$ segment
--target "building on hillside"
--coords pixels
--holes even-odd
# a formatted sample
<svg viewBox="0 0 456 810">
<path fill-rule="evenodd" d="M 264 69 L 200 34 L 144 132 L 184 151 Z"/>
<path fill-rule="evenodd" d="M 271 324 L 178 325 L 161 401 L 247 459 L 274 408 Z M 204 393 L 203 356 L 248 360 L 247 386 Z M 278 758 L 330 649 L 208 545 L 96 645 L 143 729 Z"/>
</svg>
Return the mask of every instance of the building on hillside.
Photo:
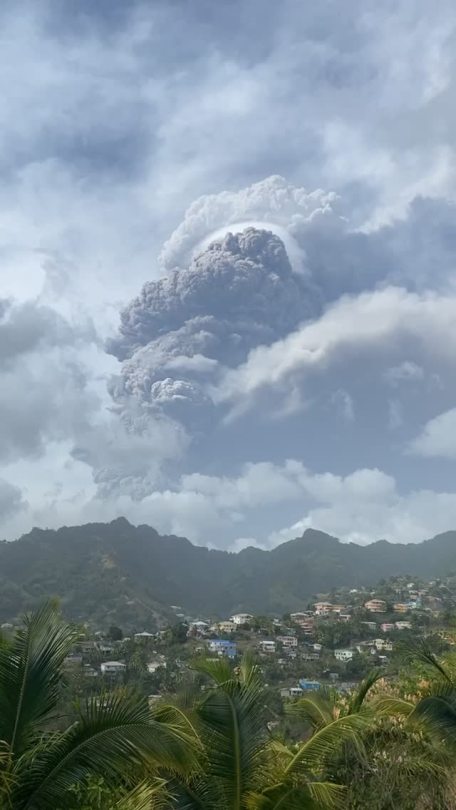
<svg viewBox="0 0 456 810">
<path fill-rule="evenodd" d="M 283 636 L 278 636 L 277 641 L 281 643 L 284 649 L 290 649 L 297 648 L 298 644 L 298 640 L 296 636 L 290 635 L 285 635 Z"/>
<path fill-rule="evenodd" d="M 393 609 L 395 613 L 404 613 L 408 612 L 409 608 L 407 603 L 398 602 L 393 605 Z"/>
<path fill-rule="evenodd" d="M 225 620 L 217 623 L 215 627 L 216 631 L 226 634 L 230 634 L 234 633 L 236 629 L 236 625 L 234 621 L 229 620 Z"/>
<path fill-rule="evenodd" d="M 118 676 L 124 674 L 126 670 L 126 666 L 125 663 L 117 661 L 108 661 L 102 663 L 100 668 L 102 675 Z"/>
<path fill-rule="evenodd" d="M 108 654 L 113 652 L 114 650 L 114 645 L 106 642 L 99 642 L 98 641 L 97 646 L 98 651 L 104 654 Z"/>
<path fill-rule="evenodd" d="M 320 653 L 316 651 L 311 651 L 313 652 L 308 651 L 310 652 L 304 652 L 301 657 L 303 661 L 318 661 L 320 658 Z"/>
<path fill-rule="evenodd" d="M 395 628 L 398 630 L 408 630 L 412 629 L 412 625 L 410 621 L 399 621 L 395 622 Z"/>
<path fill-rule="evenodd" d="M 300 687 L 288 687 L 280 689 L 280 694 L 282 698 L 292 698 L 301 697 L 303 693 L 303 689 Z"/>
<path fill-rule="evenodd" d="M 210 651 L 216 653 L 221 657 L 226 657 L 232 659 L 236 657 L 237 653 L 237 646 L 235 642 L 228 640 L 219 639 L 215 639 L 208 642 L 208 647 Z"/>
<path fill-rule="evenodd" d="M 347 610 L 346 606 L 338 604 L 332 604 L 331 609 L 331 613 L 337 615 L 344 614 Z"/>
<path fill-rule="evenodd" d="M 150 660 L 147 664 L 147 670 L 149 674 L 154 674 L 158 669 L 162 668 L 166 668 L 167 665 L 165 657 L 162 654 Z"/>
<path fill-rule="evenodd" d="M 365 602 L 364 606 L 369 612 L 376 613 L 382 613 L 386 612 L 387 605 L 385 601 L 380 599 L 372 599 Z"/>
<path fill-rule="evenodd" d="M 369 629 L 371 630 L 375 630 L 377 627 L 377 622 L 375 621 L 362 621 L 361 624 L 365 626 Z"/>
<path fill-rule="evenodd" d="M 95 678 L 93 677 L 98 677 L 99 673 L 98 672 L 94 667 L 89 664 L 84 664 L 82 668 L 82 673 L 84 677 Z"/>
<path fill-rule="evenodd" d="M 290 618 L 293 624 L 295 624 L 303 631 L 305 635 L 312 635 L 314 628 L 314 618 L 311 614 L 307 613 L 295 613 L 290 615 Z"/>
<path fill-rule="evenodd" d="M 380 625 L 380 628 L 382 632 L 387 633 L 392 631 L 395 627 L 394 623 L 385 622 Z"/>
<path fill-rule="evenodd" d="M 339 612 L 338 617 L 341 622 L 348 622 L 350 621 L 352 617 L 350 613 L 340 613 Z"/>
<path fill-rule="evenodd" d="M 202 620 L 196 620 L 189 623 L 189 634 L 193 633 L 197 635 L 204 635 L 208 631 L 209 627 L 209 623 Z"/>
<path fill-rule="evenodd" d="M 135 641 L 147 640 L 152 639 L 154 638 L 154 634 L 150 633 L 146 631 L 142 631 L 142 632 L 135 633 L 134 636 Z"/>
<path fill-rule="evenodd" d="M 352 660 L 354 653 L 353 649 L 338 649 L 334 651 L 334 655 L 336 659 L 342 662 L 347 662 Z"/>
<path fill-rule="evenodd" d="M 316 616 L 327 616 L 331 614 L 333 605 L 329 602 L 323 601 L 322 602 L 318 602 L 314 604 L 314 612 Z"/>
<path fill-rule="evenodd" d="M 259 647 L 262 652 L 271 654 L 276 652 L 276 642 L 273 640 L 263 640 L 259 642 Z"/>
<path fill-rule="evenodd" d="M 250 614 L 246 613 L 238 613 L 231 616 L 230 619 L 235 625 L 240 626 L 248 625 L 254 617 Z"/>
<path fill-rule="evenodd" d="M 299 684 L 300 688 L 304 691 L 317 691 L 321 688 L 321 684 L 319 681 L 315 681 L 306 679 L 300 679 Z"/>
<path fill-rule="evenodd" d="M 386 639 L 376 639 L 374 643 L 375 643 L 375 647 L 377 651 L 387 651 L 391 652 L 393 649 L 393 643 L 390 641 Z"/>
</svg>

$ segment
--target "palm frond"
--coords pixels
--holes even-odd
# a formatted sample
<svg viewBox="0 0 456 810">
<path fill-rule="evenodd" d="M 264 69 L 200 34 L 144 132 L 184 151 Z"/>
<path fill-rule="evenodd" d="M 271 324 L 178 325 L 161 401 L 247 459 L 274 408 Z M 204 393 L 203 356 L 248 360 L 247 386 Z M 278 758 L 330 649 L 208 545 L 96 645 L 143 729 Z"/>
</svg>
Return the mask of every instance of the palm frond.
<svg viewBox="0 0 456 810">
<path fill-rule="evenodd" d="M 0 647 L 0 737 L 8 743 L 13 755 L 24 750 L 31 736 L 35 733 L 37 724 L 42 722 L 56 706 L 63 677 L 62 670 L 63 661 L 70 651 L 75 639 L 75 632 L 71 626 L 62 622 L 53 603 L 46 603 L 41 609 L 31 616 L 25 617 L 23 629 L 19 630 L 9 647 Z"/>
<path fill-rule="evenodd" d="M 166 781 L 157 779 L 153 784 L 146 781 L 142 782 L 130 791 L 119 800 L 116 805 L 116 810 L 158 810 L 165 807 L 169 798 L 166 789 Z"/>
<path fill-rule="evenodd" d="M 454 681 L 450 673 L 429 647 L 425 639 L 420 639 L 412 642 L 402 643 L 397 650 L 403 660 L 407 663 L 419 662 L 426 668 L 432 671 L 449 684 L 454 686 Z"/>
<path fill-rule="evenodd" d="M 185 721 L 181 713 L 174 713 L 171 707 L 165 715 L 162 708 L 158 716 L 151 716 L 147 701 L 123 692 L 88 701 L 86 714 L 63 734 L 55 735 L 46 746 L 39 745 L 19 762 L 16 769 L 21 778 L 14 795 L 19 806 L 26 808 L 50 808 L 75 782 L 82 781 L 92 774 L 101 774 L 108 785 L 116 785 L 130 769 L 149 767 L 153 769 L 159 767 L 172 772 L 187 773 L 197 765 L 197 743 L 190 727 Z"/>
<path fill-rule="evenodd" d="M 387 696 L 389 697 L 382 697 L 377 699 L 374 704 L 375 714 L 379 716 L 409 716 L 414 711 L 415 707 L 414 703 L 401 698 L 393 697 Z"/>
<path fill-rule="evenodd" d="M 362 707 L 368 694 L 375 684 L 383 677 L 383 672 L 377 668 L 368 673 L 356 690 L 353 693 L 349 701 L 348 713 L 351 714 L 358 712 Z"/>
<path fill-rule="evenodd" d="M 415 724 L 423 724 L 432 732 L 437 734 L 439 738 L 452 745 L 456 745 L 456 709 L 455 696 L 433 695 L 422 699 L 418 703 L 409 717 L 410 721 Z"/>
<path fill-rule="evenodd" d="M 363 748 L 361 736 L 368 724 L 367 717 L 359 713 L 351 715 L 340 717 L 316 731 L 309 740 L 303 743 L 292 757 L 286 767 L 284 773 L 286 777 L 306 770 L 315 773 L 321 773 L 331 758 L 338 754 L 344 744 L 349 743 L 359 750 Z"/>
<path fill-rule="evenodd" d="M 320 691 L 311 695 L 301 698 L 287 706 L 286 713 L 292 716 L 296 717 L 309 724 L 312 728 L 316 729 L 329 724 L 334 720 L 335 701 L 329 693 Z"/>
</svg>

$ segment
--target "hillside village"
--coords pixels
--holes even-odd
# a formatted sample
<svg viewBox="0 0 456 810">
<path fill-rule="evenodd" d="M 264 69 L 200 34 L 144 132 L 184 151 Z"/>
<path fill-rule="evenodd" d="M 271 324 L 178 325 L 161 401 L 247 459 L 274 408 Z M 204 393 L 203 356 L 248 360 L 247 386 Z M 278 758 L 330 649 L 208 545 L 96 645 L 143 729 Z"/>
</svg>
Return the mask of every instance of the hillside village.
<svg viewBox="0 0 456 810">
<path fill-rule="evenodd" d="M 159 628 L 138 628 L 127 635 L 116 625 L 104 630 L 85 626 L 80 628 L 79 640 L 65 664 L 80 692 L 102 690 L 107 683 L 132 683 L 153 699 L 176 692 L 192 678 L 191 661 L 203 657 L 225 657 L 236 663 L 247 651 L 258 660 L 268 684 L 283 699 L 296 697 L 307 691 L 331 685 L 341 691 L 349 690 L 375 667 L 383 667 L 386 674 L 397 669 L 401 650 L 412 639 L 422 637 L 442 649 L 456 643 L 456 625 L 453 618 L 456 601 L 456 583 L 451 579 L 426 582 L 397 577 L 379 584 L 376 588 L 340 589 L 316 597 L 299 611 L 281 616 L 262 616 L 241 612 L 219 619 L 189 616 L 177 605 L 171 606 L 176 620 Z M 8 632 L 11 626 L 3 624 L 3 632 Z"/>
</svg>

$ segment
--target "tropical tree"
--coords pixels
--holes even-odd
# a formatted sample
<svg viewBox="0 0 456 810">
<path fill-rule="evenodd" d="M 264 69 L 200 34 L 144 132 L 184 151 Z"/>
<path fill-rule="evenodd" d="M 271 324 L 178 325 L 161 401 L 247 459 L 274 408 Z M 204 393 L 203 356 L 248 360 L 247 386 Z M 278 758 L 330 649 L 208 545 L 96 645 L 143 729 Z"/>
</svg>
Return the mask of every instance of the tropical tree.
<svg viewBox="0 0 456 810">
<path fill-rule="evenodd" d="M 408 655 L 405 688 L 400 679 L 391 684 L 383 682 L 377 695 L 372 693 L 373 683 L 364 697 L 370 696 L 369 705 L 371 721 L 362 734 L 362 745 L 356 749 L 348 745 L 343 748 L 339 761 L 332 763 L 331 776 L 335 779 L 341 772 L 349 785 L 347 796 L 348 806 L 354 810 L 362 810 L 366 807 L 375 810 L 443 810 L 456 806 L 450 798 L 451 758 L 441 733 L 434 733 L 425 707 L 431 706 L 429 694 L 443 686 L 448 689 L 448 675 L 433 654 L 417 647 L 414 655 Z M 417 694 L 409 693 L 412 683 Z"/>
<path fill-rule="evenodd" d="M 322 778 L 326 765 L 346 740 L 355 741 L 365 721 L 357 714 L 337 718 L 327 725 L 318 729 L 306 740 L 298 745 L 291 747 L 273 737 L 268 729 L 264 687 L 257 666 L 247 657 L 234 672 L 228 662 L 222 660 L 204 661 L 196 667 L 198 671 L 205 674 L 209 680 L 204 696 L 196 705 L 195 722 L 202 744 L 201 768 L 188 779 L 176 778 L 172 787 L 173 806 L 182 810 L 286 810 L 313 808 L 329 808 L 343 806 L 344 787 Z"/>
<path fill-rule="evenodd" d="M 115 692 L 90 699 L 77 710 L 75 719 L 62 731 L 55 731 L 60 697 L 64 683 L 64 662 L 74 643 L 75 635 L 73 628 L 61 620 L 54 605 L 49 602 L 33 615 L 25 617 L 23 625 L 11 641 L 0 648 L 0 806 L 14 810 L 52 810 L 64 807 L 83 806 L 82 798 L 74 793 L 100 777 L 107 789 L 117 788 L 123 802 L 131 791 L 137 807 L 148 792 L 163 788 L 163 774 L 186 774 L 195 764 L 197 742 L 189 722 L 176 708 L 162 707 L 151 713 L 147 700 L 125 691 Z"/>
</svg>

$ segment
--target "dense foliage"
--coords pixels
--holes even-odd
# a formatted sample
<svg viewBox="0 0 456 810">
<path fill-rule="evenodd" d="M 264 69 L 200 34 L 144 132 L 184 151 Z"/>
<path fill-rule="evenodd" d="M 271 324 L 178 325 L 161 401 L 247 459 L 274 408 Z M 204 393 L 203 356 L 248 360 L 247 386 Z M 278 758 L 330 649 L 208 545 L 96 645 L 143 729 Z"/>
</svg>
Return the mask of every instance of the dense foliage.
<svg viewBox="0 0 456 810">
<path fill-rule="evenodd" d="M 171 701 L 154 702 L 155 709 L 138 693 L 122 687 L 104 689 L 64 709 L 67 690 L 64 662 L 75 642 L 77 630 L 61 620 L 54 604 L 49 603 L 24 620 L 23 626 L 0 646 L 0 806 L 12 810 L 154 810 L 307 810 L 365 810 L 449 810 L 456 807 L 456 656 L 451 650 L 438 658 L 423 642 L 403 645 L 403 670 L 387 680 L 382 670 L 373 671 L 348 695 L 326 688 L 285 704 L 276 703 L 274 690 L 265 686 L 259 665 L 248 655 L 234 665 L 223 659 L 205 658 L 192 664 L 185 690 L 175 690 Z"/>
</svg>

